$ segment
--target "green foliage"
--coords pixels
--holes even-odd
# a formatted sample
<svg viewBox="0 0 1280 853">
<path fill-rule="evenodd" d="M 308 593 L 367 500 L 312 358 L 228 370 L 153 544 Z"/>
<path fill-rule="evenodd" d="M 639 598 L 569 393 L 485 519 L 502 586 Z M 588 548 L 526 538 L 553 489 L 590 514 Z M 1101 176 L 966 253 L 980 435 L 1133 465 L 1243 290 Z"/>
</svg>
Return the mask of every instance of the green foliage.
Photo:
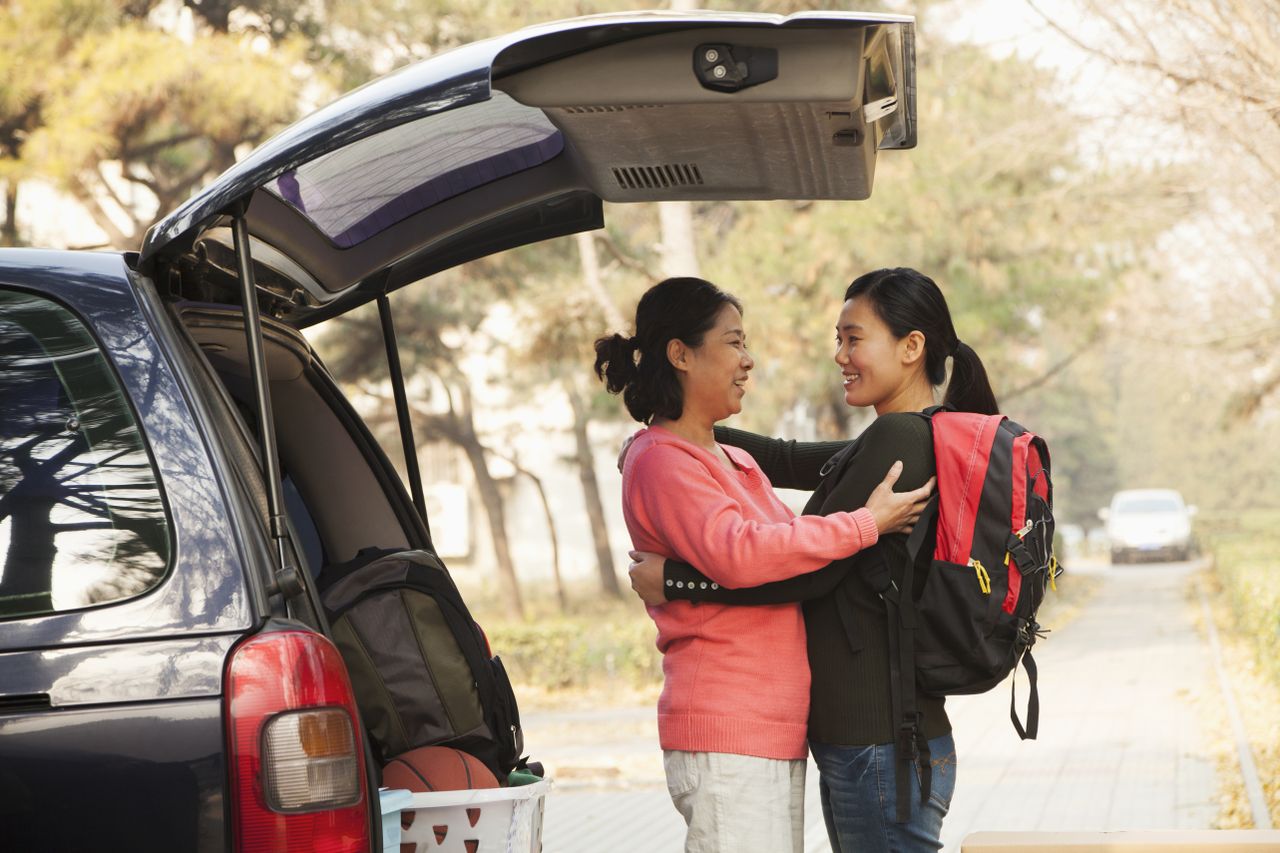
<svg viewBox="0 0 1280 853">
<path fill-rule="evenodd" d="M 1234 614 L 1236 632 L 1251 639 L 1255 647 L 1259 664 L 1275 685 L 1280 686 L 1280 571 L 1277 566 L 1277 557 L 1280 553 L 1280 510 L 1255 509 L 1201 519 L 1202 537 L 1212 551 L 1215 569 Z"/>
<path fill-rule="evenodd" d="M 77 197 L 119 249 L 135 249 L 149 217 L 131 193 L 120 193 L 121 180 L 153 199 L 158 213 L 175 208 L 197 186 L 233 164 L 238 147 L 258 142 L 298 115 L 299 67 L 307 46 L 294 37 L 270 45 L 236 34 L 198 29 L 180 34 L 155 22 L 153 3 L 120 4 L 106 0 L 35 0 L 0 8 L 0 161 L 0 176 L 21 180 L 38 175 Z M 118 162 L 121 178 L 112 177 L 103 166 Z M 118 225 L 117 213 L 132 218 L 132 227 Z M 311 75 L 312 83 L 323 88 L 323 76 Z"/>
<path fill-rule="evenodd" d="M 661 657 L 655 646 L 655 627 L 635 602 L 631 606 L 631 616 L 619 612 L 608 618 L 590 617 L 557 617 L 530 623 L 506 623 L 486 626 L 492 649 L 500 655 L 514 682 L 554 691 L 585 688 L 602 689 L 610 683 L 631 687 L 642 687 L 659 683 L 662 679 Z"/>
<path fill-rule="evenodd" d="M 190 45 L 176 37 L 132 22 L 82 39 L 63 61 L 53 81 L 45 111 L 46 124 L 31 140 L 32 154 L 45 175 L 66 179 L 109 159 L 134 160 L 132 155 L 146 153 L 145 163 L 130 163 L 175 179 L 194 168 L 202 179 L 219 149 L 233 148 L 247 140 L 259 139 L 296 115 L 295 84 L 289 68 L 299 57 L 296 45 L 287 45 L 270 54 L 256 52 L 248 45 L 226 36 L 209 35 Z"/>
</svg>

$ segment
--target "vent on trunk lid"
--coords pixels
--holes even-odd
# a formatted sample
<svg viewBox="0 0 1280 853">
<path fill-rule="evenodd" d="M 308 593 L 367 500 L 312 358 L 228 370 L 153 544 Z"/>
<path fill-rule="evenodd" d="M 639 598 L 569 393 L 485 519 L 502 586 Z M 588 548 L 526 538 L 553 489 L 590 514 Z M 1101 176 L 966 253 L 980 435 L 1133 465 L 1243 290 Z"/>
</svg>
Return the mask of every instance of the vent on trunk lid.
<svg viewBox="0 0 1280 853">
<path fill-rule="evenodd" d="M 612 167 L 612 172 L 619 186 L 623 189 L 633 190 L 702 185 L 704 182 L 697 164 L 664 164 L 655 166 Z"/>
<path fill-rule="evenodd" d="M 564 112 L 571 114 L 587 114 L 612 113 L 635 110 L 659 109 L 664 106 L 660 104 L 636 104 L 634 105 L 588 105 L 563 107 Z"/>
</svg>

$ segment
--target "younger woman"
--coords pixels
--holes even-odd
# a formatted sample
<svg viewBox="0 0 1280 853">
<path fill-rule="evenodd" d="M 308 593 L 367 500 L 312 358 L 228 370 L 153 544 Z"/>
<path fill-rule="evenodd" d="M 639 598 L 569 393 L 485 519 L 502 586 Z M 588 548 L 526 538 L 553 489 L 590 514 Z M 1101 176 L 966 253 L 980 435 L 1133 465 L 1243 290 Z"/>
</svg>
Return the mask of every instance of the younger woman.
<svg viewBox="0 0 1280 853">
<path fill-rule="evenodd" d="M 779 602 L 803 601 L 812 682 L 808 730 L 809 746 L 820 772 L 820 795 L 834 853 L 903 853 L 940 850 L 941 827 L 955 787 L 956 757 L 942 698 L 919 696 L 921 736 L 927 740 L 931 781 L 929 801 L 920 803 L 919 766 L 911 781 L 911 819 L 897 824 L 895 726 L 891 710 L 890 665 L 886 608 L 866 578 L 880 563 L 899 581 L 907 558 L 906 535 L 894 534 L 849 559 L 838 560 L 822 570 L 753 589 L 704 588 L 702 574 L 688 565 L 666 562 L 654 555 L 636 554 L 631 584 L 650 606 L 666 599 L 771 606 Z M 804 515 L 839 513 L 865 501 L 894 459 L 903 461 L 901 484 L 909 488 L 933 476 L 934 464 L 930 426 L 918 413 L 932 405 L 952 360 L 951 376 L 943 402 L 961 411 L 996 414 L 997 404 L 978 354 L 958 339 L 944 297 L 933 280 L 912 269 L 883 269 L 858 277 L 848 288 L 836 326 L 835 358 L 849 406 L 874 408 L 878 418 L 852 443 L 798 444 L 717 428 L 720 442 L 750 450 L 776 486 L 815 489 Z M 932 551 L 932 530 L 915 567 L 915 595 L 924 587 Z M 681 557 L 701 569 L 697 556 L 681 553 Z"/>
<path fill-rule="evenodd" d="M 929 489 L 894 495 L 895 471 L 866 496 L 865 507 L 798 519 L 781 503 L 749 453 L 714 441 L 714 424 L 740 411 L 752 366 L 739 301 L 704 280 L 680 277 L 659 283 L 643 296 L 636 311 L 636 337 L 613 336 L 596 341 L 596 369 L 612 392 L 621 392 L 632 417 L 649 425 L 632 443 L 623 471 L 623 515 L 636 548 L 693 561 L 706 573 L 696 582 L 707 591 L 757 585 L 812 571 L 875 543 L 880 533 L 908 528 L 922 508 Z M 775 853 L 802 850 L 804 757 L 810 683 L 803 623 L 798 604 L 784 601 L 752 609 L 678 602 L 649 610 L 657 625 L 665 679 L 657 715 L 669 792 L 688 825 L 686 851 L 766 850 Z"/>
</svg>

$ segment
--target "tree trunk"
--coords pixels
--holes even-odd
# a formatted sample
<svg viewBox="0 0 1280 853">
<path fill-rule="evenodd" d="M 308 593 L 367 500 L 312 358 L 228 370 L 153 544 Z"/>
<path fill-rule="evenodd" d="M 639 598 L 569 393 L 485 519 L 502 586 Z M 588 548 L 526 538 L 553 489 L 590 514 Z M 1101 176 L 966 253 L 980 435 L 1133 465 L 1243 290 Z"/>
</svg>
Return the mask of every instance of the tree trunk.
<svg viewBox="0 0 1280 853">
<path fill-rule="evenodd" d="M 567 614 L 569 606 L 567 593 L 563 583 L 558 535 L 554 522 L 554 517 L 546 491 L 541 478 L 519 464 L 517 460 L 503 456 L 513 465 L 517 472 L 527 477 L 536 489 L 543 508 L 548 530 L 552 553 L 552 566 L 553 576 L 559 608 L 562 614 Z"/>
<path fill-rule="evenodd" d="M 696 276 L 700 275 L 695 246 L 691 205 L 687 202 L 658 202 L 661 230 L 661 249 L 663 273 L 667 276 Z M 698 0 L 670 0 L 670 9 L 679 12 L 692 12 L 698 8 Z"/>
<path fill-rule="evenodd" d="M 599 258 L 594 234 L 584 232 L 576 235 L 584 284 L 597 303 L 605 317 L 608 328 L 614 331 L 621 331 L 626 328 L 626 322 L 617 306 L 604 287 L 601 278 Z"/>
<path fill-rule="evenodd" d="M 71 186 L 72 193 L 83 206 L 97 225 L 106 234 L 109 245 L 113 248 L 123 251 L 135 247 L 137 242 L 132 235 L 127 235 L 112 219 L 95 196 L 91 188 L 82 181 L 77 179 Z"/>
<path fill-rule="evenodd" d="M 464 403 L 461 411 L 454 411 L 458 426 L 457 439 L 473 469 L 477 488 L 487 515 L 504 602 L 508 611 L 513 617 L 523 620 L 525 616 L 523 601 L 514 567 L 505 520 L 505 511 L 502 498 L 497 484 L 489 470 L 485 454 L 486 450 L 478 438 L 472 417 L 469 390 L 462 388 Z"/>
<path fill-rule="evenodd" d="M 15 247 L 21 245 L 18 229 L 17 218 L 17 208 L 19 185 L 17 181 L 12 178 L 6 182 L 5 193 L 5 203 L 4 207 L 5 217 L 3 225 L 0 229 L 0 245 L 8 247 Z"/>
<path fill-rule="evenodd" d="M 694 230 L 691 205 L 687 202 L 658 202 L 660 216 L 662 269 L 665 276 L 699 276 L 700 272 L 695 245 Z"/>
<path fill-rule="evenodd" d="M 618 598 L 623 597 L 615 570 L 593 456 L 587 433 L 589 414 L 581 389 L 571 386 L 567 390 L 573 413 L 573 430 L 576 446 L 576 461 L 596 554 L 596 558 L 601 587 L 604 594 Z"/>
</svg>

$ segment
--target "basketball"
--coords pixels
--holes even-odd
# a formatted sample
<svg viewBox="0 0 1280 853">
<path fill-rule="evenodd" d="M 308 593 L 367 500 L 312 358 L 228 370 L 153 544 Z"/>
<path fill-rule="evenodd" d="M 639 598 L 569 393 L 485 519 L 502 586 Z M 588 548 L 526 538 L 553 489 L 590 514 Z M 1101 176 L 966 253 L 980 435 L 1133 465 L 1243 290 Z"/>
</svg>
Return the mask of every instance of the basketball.
<svg viewBox="0 0 1280 853">
<path fill-rule="evenodd" d="M 499 784 L 495 776 L 478 758 L 460 750 L 446 747 L 432 746 L 418 748 L 402 754 L 390 760 L 383 768 L 383 786 L 396 789 L 405 789 L 416 792 L 451 791 L 456 790 L 498 788 Z"/>
</svg>

